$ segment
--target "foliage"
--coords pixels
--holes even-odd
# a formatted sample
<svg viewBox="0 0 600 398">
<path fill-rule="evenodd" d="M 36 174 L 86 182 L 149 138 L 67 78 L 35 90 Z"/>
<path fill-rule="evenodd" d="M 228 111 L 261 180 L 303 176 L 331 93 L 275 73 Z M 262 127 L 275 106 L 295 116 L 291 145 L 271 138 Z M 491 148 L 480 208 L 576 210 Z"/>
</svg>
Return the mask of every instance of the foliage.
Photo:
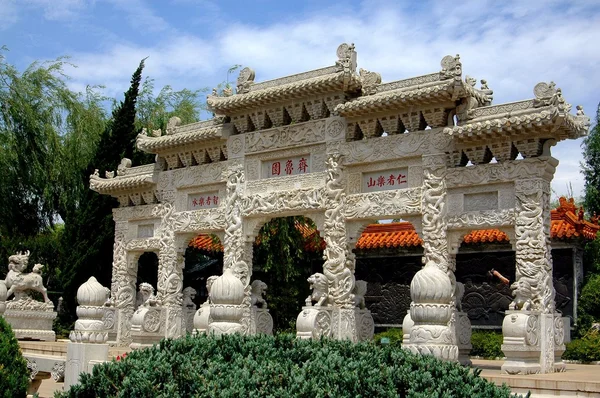
<svg viewBox="0 0 600 398">
<path fill-rule="evenodd" d="M 503 358 L 504 356 L 501 347 L 503 340 L 502 332 L 491 331 L 475 330 L 472 333 L 471 339 L 472 349 L 470 353 L 471 356 L 478 356 L 487 359 Z"/>
<path fill-rule="evenodd" d="M 92 275 L 96 277 L 100 283 L 106 286 L 111 282 L 114 234 L 114 224 L 111 211 L 116 205 L 116 200 L 108 195 L 101 195 L 89 189 L 89 177 L 95 168 L 102 170 L 115 170 L 122 158 L 130 158 L 136 166 L 146 156 L 135 149 L 135 140 L 139 130 L 135 127 L 136 105 L 144 62 L 143 59 L 132 76 L 130 88 L 125 92 L 124 99 L 112 112 L 112 117 L 102 134 L 98 148 L 93 158 L 80 176 L 86 187 L 78 201 L 80 205 L 67 214 L 62 248 L 63 252 L 63 280 L 65 304 L 71 315 L 74 314 L 76 289 Z"/>
<path fill-rule="evenodd" d="M 26 394 L 26 390 L 29 383 L 29 374 L 25 360 L 21 354 L 17 339 L 15 337 L 9 324 L 0 316 L 0 396 L 5 398 L 24 397 Z"/>
<path fill-rule="evenodd" d="M 168 120 L 175 115 L 180 118 L 182 124 L 187 124 L 199 121 L 199 113 L 204 107 L 199 98 L 201 94 L 206 92 L 208 89 L 191 90 L 185 89 L 178 91 L 174 91 L 172 87 L 168 85 L 162 88 L 158 95 L 154 98 L 154 79 L 146 78 L 143 83 L 139 95 L 137 106 L 136 128 L 141 131 L 142 128 L 146 128 L 148 132 L 159 129 L 163 131 L 166 129 Z"/>
<path fill-rule="evenodd" d="M 582 164 L 582 169 L 585 179 L 585 197 L 584 201 L 586 210 L 590 215 L 595 213 L 600 215 L 600 104 L 599 104 L 596 117 L 596 124 L 587 137 L 583 140 L 583 156 L 584 160 Z"/>
<path fill-rule="evenodd" d="M 578 303 L 578 318 L 577 331 L 576 335 L 582 336 L 591 327 L 592 323 L 600 321 L 600 274 L 591 274 L 584 285 L 582 289 Z"/>
<path fill-rule="evenodd" d="M 73 192 L 80 192 L 85 189 L 79 179 L 79 171 L 82 165 L 88 163 L 94 151 L 105 122 L 105 115 L 101 105 L 103 99 L 89 86 L 85 94 L 76 93 L 68 89 L 63 69 L 67 64 L 64 58 L 45 63 L 33 62 L 22 74 L 12 65 L 6 62 L 4 55 L 0 53 L 0 170 L 0 236 L 32 236 L 54 224 L 57 213 L 62 216 L 65 209 L 78 204 L 70 199 Z"/>
<path fill-rule="evenodd" d="M 600 333 L 596 330 L 590 330 L 580 339 L 576 339 L 567 344 L 566 349 L 562 357 L 563 359 L 574 360 L 584 362 L 600 361 Z"/>
<path fill-rule="evenodd" d="M 394 345 L 399 347 L 402 343 L 403 337 L 403 332 L 401 328 L 390 328 L 385 331 L 374 335 L 373 339 L 376 344 L 381 344 L 381 338 L 385 338 L 389 339 L 389 344 Z"/>
<path fill-rule="evenodd" d="M 300 216 L 274 218 L 263 226 L 259 233 L 258 243 L 254 248 L 253 263 L 263 271 L 255 273 L 255 279 L 262 279 L 268 286 L 267 299 L 274 321 L 274 329 L 280 331 L 295 330 L 295 322 L 299 311 L 310 291 L 307 279 L 313 272 L 313 268 L 322 269 L 322 252 L 307 250 L 307 246 L 319 247 L 314 241 L 319 239 L 318 234 L 307 236 L 303 235 L 303 229 L 316 231 L 316 227 L 310 219 Z"/>
<path fill-rule="evenodd" d="M 137 396 L 168 397 L 183 396 L 206 397 L 375 397 L 509 397 L 510 393 L 507 387 L 498 387 L 479 376 L 479 371 L 442 361 L 430 356 L 417 356 L 393 346 L 377 346 L 372 343 L 324 340 L 316 341 L 299 340 L 290 335 L 244 337 L 236 334 L 219 338 L 202 336 L 163 341 L 158 345 L 148 349 L 131 352 L 125 359 L 95 366 L 92 374 L 82 374 L 78 385 L 63 393 L 57 393 L 54 397 L 114 397 Z"/>
</svg>

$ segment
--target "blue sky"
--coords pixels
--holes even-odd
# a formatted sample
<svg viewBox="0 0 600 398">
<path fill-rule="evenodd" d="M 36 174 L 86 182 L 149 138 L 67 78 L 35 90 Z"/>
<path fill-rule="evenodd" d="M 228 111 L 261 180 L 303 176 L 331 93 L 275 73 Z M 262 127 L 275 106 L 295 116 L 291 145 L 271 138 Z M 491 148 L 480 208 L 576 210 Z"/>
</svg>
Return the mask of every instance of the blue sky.
<svg viewBox="0 0 600 398">
<path fill-rule="evenodd" d="M 227 78 L 227 69 L 236 64 L 253 67 L 257 82 L 334 64 L 336 47 L 343 42 L 355 42 L 360 67 L 381 73 L 384 82 L 440 71 L 439 61 L 447 54 L 460 54 L 465 75 L 488 80 L 496 104 L 530 98 L 535 84 L 541 81 L 555 81 L 569 103 L 583 105 L 586 113 L 594 120 L 600 95 L 600 3 L 596 1 L 499 1 L 467 0 L 458 2 L 442 1 L 352 1 L 336 2 L 307 0 L 299 2 L 276 0 L 249 1 L 145 0 L 0 0 L 0 45 L 8 46 L 7 60 L 22 69 L 35 60 L 53 59 L 67 54 L 78 68 L 68 70 L 71 88 L 81 91 L 88 85 L 105 85 L 105 95 L 121 96 L 128 86 L 130 76 L 142 58 L 148 57 L 145 74 L 155 79 L 157 91 L 168 83 L 176 89 L 213 87 Z M 560 142 L 552 151 L 560 161 L 553 185 L 556 194 L 564 194 L 570 182 L 577 196 L 583 190 L 583 177 L 579 172 L 581 157 L 581 140 Z"/>
</svg>

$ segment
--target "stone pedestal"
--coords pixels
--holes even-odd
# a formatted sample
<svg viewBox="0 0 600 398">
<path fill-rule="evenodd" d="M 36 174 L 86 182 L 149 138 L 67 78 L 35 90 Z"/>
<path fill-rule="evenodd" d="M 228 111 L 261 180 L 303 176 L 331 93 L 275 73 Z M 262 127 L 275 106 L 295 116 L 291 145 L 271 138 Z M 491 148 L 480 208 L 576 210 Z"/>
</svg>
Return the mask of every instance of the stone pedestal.
<svg viewBox="0 0 600 398">
<path fill-rule="evenodd" d="M 134 314 L 131 320 L 131 334 L 132 342 L 129 348 L 136 349 L 151 346 L 158 342 L 165 337 L 165 309 L 157 306 L 155 307 L 140 307 Z"/>
<path fill-rule="evenodd" d="M 57 313 L 53 311 L 53 307 L 52 303 L 46 303 L 38 302 L 28 297 L 20 300 L 14 300 L 6 302 L 6 310 L 3 315 L 6 321 L 10 324 L 17 339 L 27 339 L 47 341 L 56 341 L 55 333 L 52 329 L 53 321 L 57 317 Z"/>
<path fill-rule="evenodd" d="M 210 315 L 211 321 L 209 325 L 208 332 L 217 335 L 240 333 L 246 332 L 245 327 L 242 322 L 245 312 L 249 312 L 250 306 L 249 299 L 247 305 L 243 304 L 245 300 L 245 289 L 243 283 L 233 273 L 231 269 L 226 269 L 223 274 L 216 279 L 211 287 L 210 298 Z"/>
<path fill-rule="evenodd" d="M 251 309 L 251 316 L 250 329 L 247 333 L 252 335 L 257 334 L 262 334 L 273 335 L 273 320 L 270 314 L 268 309 L 258 308 L 254 305 Z"/>
<path fill-rule="evenodd" d="M 182 325 L 182 332 L 185 333 L 192 333 L 194 329 L 194 317 L 196 312 L 196 308 L 184 307 L 182 310 L 183 314 Z"/>
<path fill-rule="evenodd" d="M 6 309 L 7 289 L 4 281 L 0 280 L 0 316 L 4 313 Z"/>
<path fill-rule="evenodd" d="M 506 356 L 506 360 L 501 368 L 503 373 L 514 374 L 535 374 L 541 372 L 540 359 L 541 350 L 540 337 L 540 313 L 531 311 L 517 311 L 514 310 L 506 312 L 502 327 L 503 333 L 503 343 L 501 348 Z"/>
<path fill-rule="evenodd" d="M 414 323 L 411 328 L 409 342 L 408 344 L 403 344 L 403 348 L 410 350 L 413 354 L 432 355 L 443 360 L 457 361 L 459 353 L 454 330 L 450 325 L 451 317 L 455 310 L 455 306 L 451 304 L 452 288 L 448 275 L 437 267 L 434 262 L 428 262 L 423 269 L 416 273 L 411 283 L 410 289 L 412 302 L 410 308 L 410 318 Z"/>
<path fill-rule="evenodd" d="M 402 344 L 403 348 L 406 345 L 410 344 L 410 335 L 412 328 L 414 325 L 414 323 L 411 318 L 410 314 L 410 310 L 408 310 L 406 315 L 403 320 L 402 329 L 403 335 Z"/>
<path fill-rule="evenodd" d="M 210 303 L 207 301 L 198 308 L 194 315 L 193 322 L 193 330 L 192 334 L 202 334 L 207 333 L 209 325 L 210 307 Z"/>
<path fill-rule="evenodd" d="M 374 331 L 374 323 L 370 311 L 358 308 L 348 309 L 333 307 L 305 306 L 297 319 L 297 337 L 303 339 L 318 339 L 322 337 L 326 337 L 340 340 L 347 339 L 353 341 L 359 341 L 372 339 Z"/>
<path fill-rule="evenodd" d="M 116 345 L 117 338 L 118 320 L 119 312 L 116 307 L 110 306 L 112 307 L 104 307 L 104 311 L 102 319 L 104 329 L 107 333 L 108 337 L 108 343 L 111 345 Z"/>
<path fill-rule="evenodd" d="M 463 365 L 469 366 L 472 364 L 469 355 L 472 348 L 471 341 L 472 330 L 471 327 L 471 323 L 466 313 L 456 311 L 454 317 L 454 328 L 456 343 L 458 347 L 458 361 Z"/>
<path fill-rule="evenodd" d="M 64 389 L 67 390 L 72 385 L 78 383 L 79 374 L 83 372 L 91 373 L 94 365 L 108 360 L 109 344 L 83 343 L 69 342 L 67 346 L 67 358 L 64 382 Z"/>
</svg>

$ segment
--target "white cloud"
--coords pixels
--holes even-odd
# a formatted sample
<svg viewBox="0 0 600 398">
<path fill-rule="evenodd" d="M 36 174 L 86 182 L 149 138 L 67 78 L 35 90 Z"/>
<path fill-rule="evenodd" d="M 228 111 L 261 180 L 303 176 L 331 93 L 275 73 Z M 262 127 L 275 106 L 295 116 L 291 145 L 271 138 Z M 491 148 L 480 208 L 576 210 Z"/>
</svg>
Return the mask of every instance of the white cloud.
<svg viewBox="0 0 600 398">
<path fill-rule="evenodd" d="M 157 88 L 166 83 L 193 89 L 222 81 L 230 65 L 243 64 L 256 70 L 257 82 L 334 64 L 336 59 L 335 50 L 341 42 L 355 42 L 359 66 L 382 74 L 385 82 L 439 71 L 442 56 L 460 53 L 465 75 L 486 79 L 495 93 L 495 103 L 531 98 L 534 85 L 540 81 L 554 81 L 562 88 L 566 99 L 574 104 L 583 104 L 587 114 L 593 115 L 600 96 L 600 53 L 593 48 L 600 39 L 600 14 L 594 4 L 554 2 L 498 2 L 473 0 L 456 3 L 435 2 L 411 9 L 403 8 L 394 2 L 364 2 L 358 10 L 344 11 L 339 8 L 321 9 L 318 13 L 261 25 L 235 20 L 236 14 L 229 15 L 229 22 L 212 37 L 199 37 L 191 33 L 176 32 L 146 7 L 142 10 L 140 20 L 155 21 L 156 27 L 166 31 L 164 39 L 150 47 L 142 47 L 132 43 L 115 43 L 101 53 L 76 54 L 72 60 L 81 67 L 73 75 L 77 82 L 96 83 L 102 82 L 120 93 L 126 89 L 128 78 L 141 58 L 149 56 L 146 72 L 157 80 Z M 578 173 L 581 156 L 580 141 L 561 142 L 552 152 L 561 160 L 555 179 L 554 189 L 559 193 L 565 193 L 566 182 L 572 182 L 576 195 L 582 191 L 583 177 Z"/>
<path fill-rule="evenodd" d="M 49 20 L 56 21 L 65 21 L 73 19 L 86 7 L 91 6 L 96 0 L 23 0 L 23 3 L 30 9 L 34 8 L 43 9 L 44 17 Z"/>
</svg>

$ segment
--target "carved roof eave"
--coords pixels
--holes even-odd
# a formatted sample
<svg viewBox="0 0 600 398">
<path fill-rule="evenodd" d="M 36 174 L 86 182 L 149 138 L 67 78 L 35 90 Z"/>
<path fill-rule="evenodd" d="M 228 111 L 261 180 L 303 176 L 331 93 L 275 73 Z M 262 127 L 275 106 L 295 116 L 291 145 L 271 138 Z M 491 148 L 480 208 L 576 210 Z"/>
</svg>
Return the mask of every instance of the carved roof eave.
<svg viewBox="0 0 600 398">
<path fill-rule="evenodd" d="M 207 101 L 209 109 L 219 114 L 229 114 L 240 113 L 246 110 L 310 96 L 321 95 L 338 92 L 357 92 L 361 87 L 361 78 L 356 74 L 343 71 L 336 73 L 312 78 L 255 91 L 251 91 L 244 94 L 237 94 L 227 97 L 208 96 Z"/>
<path fill-rule="evenodd" d="M 137 148 L 145 152 L 157 154 L 162 152 L 171 150 L 177 147 L 186 146 L 192 144 L 202 144 L 200 143 L 213 144 L 216 142 L 226 142 L 228 133 L 226 131 L 229 125 L 215 125 L 194 130 L 179 132 L 176 130 L 173 134 L 163 135 L 158 137 L 154 137 L 142 134 L 139 134 L 136 139 L 136 144 Z M 187 128 L 189 126 L 182 126 Z"/>
<path fill-rule="evenodd" d="M 517 137 L 528 138 L 537 130 L 546 138 L 552 138 L 557 140 L 572 139 L 578 138 L 586 135 L 589 128 L 589 118 L 585 116 L 577 116 L 570 114 L 565 110 L 553 105 L 534 108 L 534 99 L 476 109 L 476 113 L 483 115 L 470 120 L 462 125 L 444 128 L 444 132 L 453 138 L 455 142 L 472 144 L 481 141 L 489 143 L 490 139 L 501 138 L 509 138 L 513 139 Z"/>
<path fill-rule="evenodd" d="M 395 90 L 384 91 L 368 96 L 363 96 L 339 105 L 334 109 L 337 115 L 349 118 L 357 117 L 376 112 L 382 112 L 390 110 L 395 110 L 417 106 L 435 106 L 441 104 L 447 104 L 450 106 L 454 104 L 456 99 L 455 92 L 460 89 L 452 78 L 424 84 L 420 84 Z"/>
<path fill-rule="evenodd" d="M 129 176 L 119 176 L 112 178 L 102 178 L 96 175 L 90 175 L 90 189 L 91 189 L 101 194 L 111 195 L 116 197 L 129 192 L 138 191 L 148 191 L 156 189 L 156 182 L 154 182 L 153 174 L 139 174 L 141 175 Z"/>
</svg>

